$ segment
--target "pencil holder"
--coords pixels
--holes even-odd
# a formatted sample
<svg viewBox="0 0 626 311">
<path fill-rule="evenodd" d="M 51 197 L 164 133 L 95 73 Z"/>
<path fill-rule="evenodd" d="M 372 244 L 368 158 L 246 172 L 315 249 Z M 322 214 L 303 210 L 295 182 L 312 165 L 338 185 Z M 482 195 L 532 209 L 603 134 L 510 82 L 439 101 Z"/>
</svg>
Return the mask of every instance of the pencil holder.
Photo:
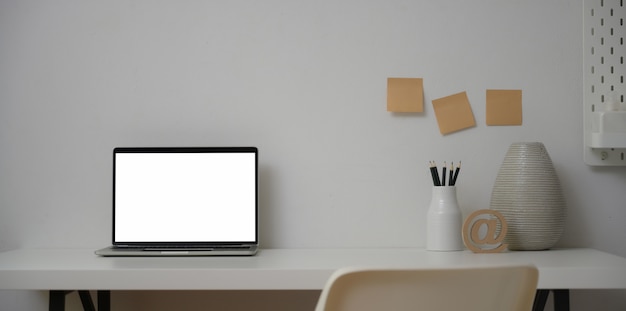
<svg viewBox="0 0 626 311">
<path fill-rule="evenodd" d="M 432 190 L 432 195 L 430 204 L 427 215 L 427 250 L 432 251 L 458 251 L 463 250 L 462 231 L 462 215 L 457 200 L 456 187 L 452 186 L 435 186 Z"/>
</svg>

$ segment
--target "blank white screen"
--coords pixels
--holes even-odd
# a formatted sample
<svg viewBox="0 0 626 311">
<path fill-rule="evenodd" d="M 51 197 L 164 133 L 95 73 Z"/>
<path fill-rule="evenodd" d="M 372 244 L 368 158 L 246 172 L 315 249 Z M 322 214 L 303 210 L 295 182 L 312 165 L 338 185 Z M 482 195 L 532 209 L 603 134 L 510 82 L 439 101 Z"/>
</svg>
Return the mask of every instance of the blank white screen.
<svg viewBox="0 0 626 311">
<path fill-rule="evenodd" d="M 115 170 L 115 242 L 243 242 L 256 241 L 256 161 L 254 153 L 116 153 Z"/>
</svg>

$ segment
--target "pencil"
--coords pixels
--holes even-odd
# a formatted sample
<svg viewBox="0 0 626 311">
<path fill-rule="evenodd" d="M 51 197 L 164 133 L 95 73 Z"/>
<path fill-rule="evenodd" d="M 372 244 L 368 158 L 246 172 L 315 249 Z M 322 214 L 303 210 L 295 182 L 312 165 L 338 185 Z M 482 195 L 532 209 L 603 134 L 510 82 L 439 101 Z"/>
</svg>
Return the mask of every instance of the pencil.
<svg viewBox="0 0 626 311">
<path fill-rule="evenodd" d="M 435 176 L 436 170 L 435 172 L 436 168 L 433 162 L 434 161 L 429 161 L 430 165 L 431 176 L 433 181 L 433 185 L 436 186 L 438 185 L 438 181 Z"/>
<path fill-rule="evenodd" d="M 451 162 L 449 173 L 449 182 L 448 182 L 450 186 L 454 186 L 453 172 L 454 166 L 453 162 Z"/>
<path fill-rule="evenodd" d="M 446 184 L 446 163 L 445 160 L 443 166 L 442 171 L 442 175 L 443 179 L 442 186 L 445 186 Z"/>
<path fill-rule="evenodd" d="M 454 178 L 454 184 L 455 184 L 458 177 L 459 172 L 461 167 L 461 161 L 459 161 L 459 165 L 456 167 L 454 176 L 453 180 Z"/>
<path fill-rule="evenodd" d="M 435 186 L 441 186 L 441 184 L 438 171 L 436 164 L 437 163 L 433 161 L 434 169 L 435 182 Z"/>
</svg>

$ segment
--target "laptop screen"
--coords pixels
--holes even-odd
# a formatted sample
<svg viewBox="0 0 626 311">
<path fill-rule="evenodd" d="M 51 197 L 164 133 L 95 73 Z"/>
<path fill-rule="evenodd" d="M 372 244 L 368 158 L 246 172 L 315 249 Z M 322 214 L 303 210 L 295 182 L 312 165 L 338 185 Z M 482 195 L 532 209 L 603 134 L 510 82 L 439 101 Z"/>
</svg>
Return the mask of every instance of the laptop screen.
<svg viewBox="0 0 626 311">
<path fill-rule="evenodd" d="M 226 147 L 222 148 L 208 147 L 190 147 L 186 148 L 115 148 L 113 168 L 113 244 L 168 244 L 177 243 L 202 244 L 206 242 L 219 243 L 253 243 L 257 241 L 257 149 L 253 147 Z"/>
</svg>

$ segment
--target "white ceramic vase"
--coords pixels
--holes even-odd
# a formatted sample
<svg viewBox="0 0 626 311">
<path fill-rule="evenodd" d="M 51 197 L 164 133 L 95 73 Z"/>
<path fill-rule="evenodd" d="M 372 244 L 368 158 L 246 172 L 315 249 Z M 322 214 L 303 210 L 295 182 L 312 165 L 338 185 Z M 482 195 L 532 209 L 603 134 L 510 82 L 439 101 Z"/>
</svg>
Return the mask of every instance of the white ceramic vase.
<svg viewBox="0 0 626 311">
<path fill-rule="evenodd" d="M 463 250 L 462 231 L 462 215 L 458 203 L 456 193 L 456 187 L 452 186 L 435 186 L 432 190 L 432 195 L 431 200 L 427 214 L 427 250 L 432 251 L 458 251 Z"/>
<path fill-rule="evenodd" d="M 542 142 L 523 142 L 521 143 L 513 143 L 508 149 L 495 181 L 491 197 L 490 208 L 499 211 L 504 217 L 508 225 L 508 232 L 504 241 L 510 250 L 544 250 L 553 247 L 559 240 L 563 232 L 566 213 L 566 205 L 559 180 L 549 155 Z"/>
</svg>

